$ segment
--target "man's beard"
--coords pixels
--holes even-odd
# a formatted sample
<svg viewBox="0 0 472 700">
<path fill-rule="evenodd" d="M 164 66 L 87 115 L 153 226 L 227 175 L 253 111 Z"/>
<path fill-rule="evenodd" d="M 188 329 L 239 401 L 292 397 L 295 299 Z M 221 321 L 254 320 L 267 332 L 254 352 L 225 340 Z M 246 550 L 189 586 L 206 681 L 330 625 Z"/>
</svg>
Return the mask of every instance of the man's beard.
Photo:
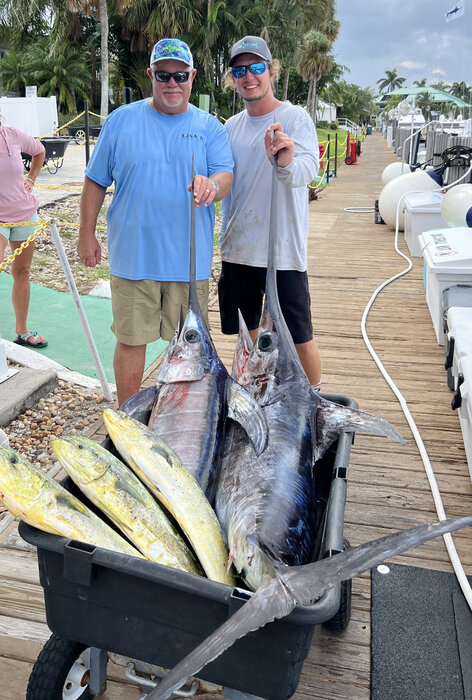
<svg viewBox="0 0 472 700">
<path fill-rule="evenodd" d="M 256 97 L 251 97 L 241 96 L 244 102 L 250 102 L 259 101 L 263 99 L 268 93 L 270 88 L 270 86 L 268 86 L 266 91 L 261 95 Z"/>
</svg>

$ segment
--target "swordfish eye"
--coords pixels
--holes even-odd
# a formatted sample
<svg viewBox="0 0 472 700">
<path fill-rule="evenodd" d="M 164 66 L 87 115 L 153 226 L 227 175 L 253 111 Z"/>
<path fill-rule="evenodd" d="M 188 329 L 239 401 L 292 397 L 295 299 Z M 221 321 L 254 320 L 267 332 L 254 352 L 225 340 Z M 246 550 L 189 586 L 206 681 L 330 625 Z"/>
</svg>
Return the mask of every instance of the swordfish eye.
<svg viewBox="0 0 472 700">
<path fill-rule="evenodd" d="M 186 331 L 184 338 L 187 343 L 192 344 L 198 343 L 200 340 L 200 334 L 197 330 L 193 329 L 190 329 Z"/>
<path fill-rule="evenodd" d="M 269 332 L 260 336 L 258 343 L 258 347 L 261 352 L 268 352 L 273 349 L 274 344 L 272 336 Z"/>
</svg>

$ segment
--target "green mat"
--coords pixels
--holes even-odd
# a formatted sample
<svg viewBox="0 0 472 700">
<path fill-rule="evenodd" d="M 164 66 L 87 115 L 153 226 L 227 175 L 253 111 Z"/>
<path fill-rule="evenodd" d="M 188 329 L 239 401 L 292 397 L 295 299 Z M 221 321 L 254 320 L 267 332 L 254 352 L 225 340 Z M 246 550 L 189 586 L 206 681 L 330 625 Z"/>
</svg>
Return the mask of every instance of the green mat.
<svg viewBox="0 0 472 700">
<path fill-rule="evenodd" d="M 70 294 L 51 290 L 37 284 L 31 283 L 31 298 L 28 316 L 28 327 L 47 338 L 48 346 L 35 351 L 74 371 L 99 379 L 92 356 L 82 326 L 76 306 Z M 81 296 L 83 306 L 107 380 L 114 383 L 113 358 L 116 340 L 110 329 L 112 319 L 111 300 L 97 297 Z M 15 318 L 11 300 L 12 276 L 4 272 L 0 276 L 0 334 L 4 339 L 11 340 L 15 339 Z M 146 359 L 146 368 L 167 348 L 167 341 L 159 340 L 147 346 Z"/>
</svg>

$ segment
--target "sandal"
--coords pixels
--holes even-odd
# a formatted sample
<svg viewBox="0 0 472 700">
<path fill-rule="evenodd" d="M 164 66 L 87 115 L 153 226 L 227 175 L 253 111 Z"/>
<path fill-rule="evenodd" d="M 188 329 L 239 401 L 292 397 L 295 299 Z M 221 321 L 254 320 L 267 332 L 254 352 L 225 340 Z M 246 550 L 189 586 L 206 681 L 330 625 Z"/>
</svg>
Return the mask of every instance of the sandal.
<svg viewBox="0 0 472 700">
<path fill-rule="evenodd" d="M 17 335 L 16 339 L 13 342 L 20 345 L 33 347 L 38 348 L 44 347 L 48 345 L 48 341 L 44 339 L 39 341 L 37 332 L 28 331 L 20 335 Z M 43 336 L 39 336 L 40 339 Z"/>
</svg>

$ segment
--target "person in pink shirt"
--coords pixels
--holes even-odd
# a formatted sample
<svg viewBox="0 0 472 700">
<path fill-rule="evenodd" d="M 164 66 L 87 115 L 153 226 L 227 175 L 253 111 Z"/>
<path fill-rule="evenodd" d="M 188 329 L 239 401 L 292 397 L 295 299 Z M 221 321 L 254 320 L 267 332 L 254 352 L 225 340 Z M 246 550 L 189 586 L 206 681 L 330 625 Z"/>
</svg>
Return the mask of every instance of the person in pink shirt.
<svg viewBox="0 0 472 700">
<path fill-rule="evenodd" d="M 45 159 L 45 150 L 40 141 L 13 127 L 3 126 L 0 114 L 0 262 L 4 260 L 6 246 L 9 241 L 12 254 L 36 230 L 38 219 L 37 215 L 38 201 L 32 193 L 35 181 Z M 12 264 L 13 287 L 12 292 L 12 299 L 16 320 L 16 337 L 14 341 L 19 344 L 39 348 L 47 345 L 46 339 L 35 332 L 28 330 L 27 321 L 30 297 L 30 270 L 34 247 L 34 240 L 14 260 Z M 28 175 L 24 178 L 22 152 L 31 156 L 31 166 Z M 14 223 L 31 222 L 29 226 L 15 226 Z M 6 223 L 12 224 L 9 226 L 2 226 Z"/>
</svg>

